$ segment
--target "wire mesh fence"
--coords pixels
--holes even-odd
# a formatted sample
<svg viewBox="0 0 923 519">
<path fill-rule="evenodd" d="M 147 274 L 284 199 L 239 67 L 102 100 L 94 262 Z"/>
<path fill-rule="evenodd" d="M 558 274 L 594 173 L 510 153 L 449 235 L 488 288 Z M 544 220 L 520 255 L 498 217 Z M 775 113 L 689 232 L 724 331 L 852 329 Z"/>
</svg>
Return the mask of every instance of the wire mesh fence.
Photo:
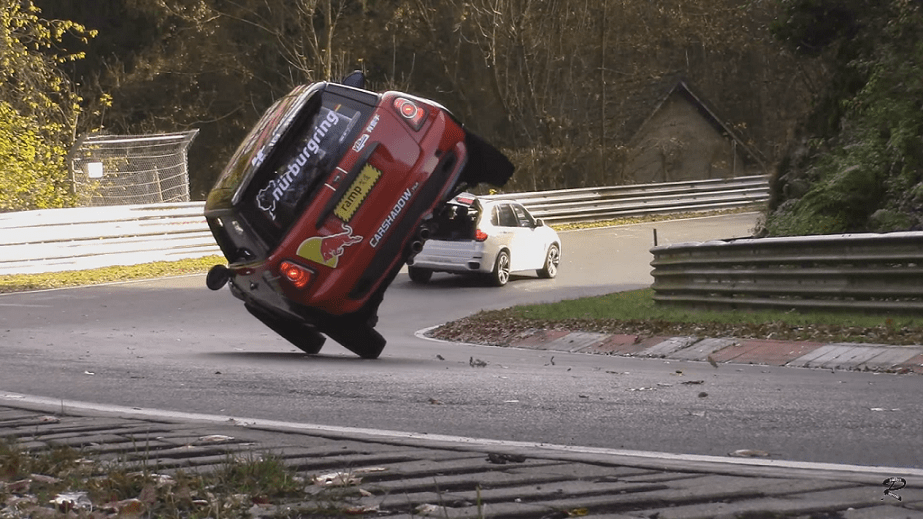
<svg viewBox="0 0 923 519">
<path fill-rule="evenodd" d="M 153 135 L 131 135 L 125 136 L 97 135 L 85 136 L 77 142 L 71 152 L 70 163 L 73 186 L 80 206 L 101 206 L 190 201 L 187 150 L 199 130 Z"/>
</svg>

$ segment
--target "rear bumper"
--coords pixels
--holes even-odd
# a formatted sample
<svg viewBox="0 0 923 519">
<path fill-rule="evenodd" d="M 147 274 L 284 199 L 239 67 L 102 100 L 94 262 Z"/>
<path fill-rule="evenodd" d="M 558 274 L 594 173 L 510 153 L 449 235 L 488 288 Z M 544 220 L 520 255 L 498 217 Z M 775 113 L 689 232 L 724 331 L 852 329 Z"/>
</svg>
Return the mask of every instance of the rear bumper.
<svg viewBox="0 0 923 519">
<path fill-rule="evenodd" d="M 415 256 L 411 265 L 417 268 L 422 268 L 440 272 L 461 273 L 488 273 L 492 271 L 496 255 L 487 250 L 483 243 L 472 240 L 460 241 L 428 240 L 425 244 L 423 250 Z"/>
</svg>

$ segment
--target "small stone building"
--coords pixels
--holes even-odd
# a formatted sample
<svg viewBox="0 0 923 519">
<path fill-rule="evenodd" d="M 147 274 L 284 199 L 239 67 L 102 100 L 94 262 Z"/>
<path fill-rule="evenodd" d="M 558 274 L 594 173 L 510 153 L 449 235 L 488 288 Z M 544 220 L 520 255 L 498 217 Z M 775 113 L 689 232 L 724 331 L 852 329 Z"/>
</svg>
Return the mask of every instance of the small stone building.
<svg viewBox="0 0 923 519">
<path fill-rule="evenodd" d="M 660 101 L 629 142 L 624 177 L 629 184 L 637 184 L 725 178 L 766 173 L 765 165 L 755 152 L 743 143 L 688 86 L 684 81 L 678 81 Z"/>
</svg>

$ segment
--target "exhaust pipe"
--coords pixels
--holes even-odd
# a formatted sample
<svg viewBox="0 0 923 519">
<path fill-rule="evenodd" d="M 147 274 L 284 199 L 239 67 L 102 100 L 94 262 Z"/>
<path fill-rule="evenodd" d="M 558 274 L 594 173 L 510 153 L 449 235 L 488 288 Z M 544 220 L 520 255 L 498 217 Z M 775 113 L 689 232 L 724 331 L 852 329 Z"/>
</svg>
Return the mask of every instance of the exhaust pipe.
<svg viewBox="0 0 923 519">
<path fill-rule="evenodd" d="M 410 251 L 412 255 L 415 255 L 422 251 L 424 245 L 423 241 L 417 240 L 415 240 L 410 243 Z"/>
<path fill-rule="evenodd" d="M 421 242 L 422 247 L 422 242 L 426 241 L 432 237 L 432 230 L 429 225 L 424 224 L 419 227 L 417 232 L 417 236 Z"/>
</svg>

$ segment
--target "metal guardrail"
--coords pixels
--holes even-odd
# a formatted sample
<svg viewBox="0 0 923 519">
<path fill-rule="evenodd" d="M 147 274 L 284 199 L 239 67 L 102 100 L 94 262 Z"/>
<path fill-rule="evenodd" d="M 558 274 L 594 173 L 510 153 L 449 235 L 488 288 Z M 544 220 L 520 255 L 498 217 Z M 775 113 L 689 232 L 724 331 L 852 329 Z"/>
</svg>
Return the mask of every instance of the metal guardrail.
<svg viewBox="0 0 923 519">
<path fill-rule="evenodd" d="M 156 204 L 60 209 L 54 209 L 0 214 L 0 274 L 24 274 L 88 269 L 107 266 L 128 265 L 201 257 L 220 253 L 203 217 L 204 202 Z"/>
<path fill-rule="evenodd" d="M 760 175 L 734 178 L 622 186 L 587 188 L 497 195 L 484 197 L 498 199 L 514 199 L 520 202 L 536 216 L 551 224 L 561 224 L 660 214 L 739 208 L 766 202 L 769 197 L 768 175 Z"/>
<path fill-rule="evenodd" d="M 654 299 L 659 303 L 722 309 L 732 308 L 850 310 L 906 313 L 923 311 L 923 232 L 896 232 L 883 234 L 853 234 L 778 238 L 744 239 L 665 245 L 652 248 L 653 283 Z"/>
<path fill-rule="evenodd" d="M 185 203 L 157 204 L 43 210 L 0 214 L 0 275 L 78 270 L 107 266 L 126 265 L 200 257 L 220 254 L 203 216 L 204 202 Z M 741 207 L 763 202 L 768 199 L 768 176 L 754 176 L 723 180 L 712 180 L 494 195 L 488 198 L 519 200 L 536 216 L 551 224 L 593 221 L 641 215 L 710 210 Z"/>
</svg>

